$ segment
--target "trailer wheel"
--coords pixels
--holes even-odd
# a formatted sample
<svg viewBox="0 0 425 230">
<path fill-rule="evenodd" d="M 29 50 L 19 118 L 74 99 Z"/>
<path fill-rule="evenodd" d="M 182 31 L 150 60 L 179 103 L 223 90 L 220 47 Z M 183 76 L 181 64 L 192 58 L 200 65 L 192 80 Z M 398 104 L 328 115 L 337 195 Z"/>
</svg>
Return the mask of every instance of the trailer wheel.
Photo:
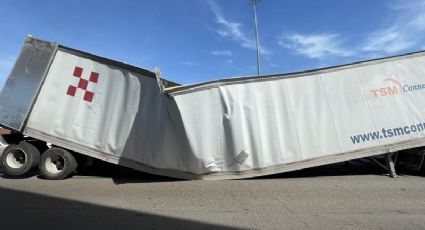
<svg viewBox="0 0 425 230">
<path fill-rule="evenodd" d="M 48 149 L 45 153 L 42 154 L 40 162 L 39 167 L 40 172 L 43 178 L 51 180 L 61 180 L 66 178 L 70 176 L 75 173 L 77 167 L 77 163 L 73 155 L 68 151 L 64 149 L 60 148 L 54 148 L 56 147 Z"/>
<path fill-rule="evenodd" d="M 20 145 L 10 144 L 5 148 L 1 157 L 1 161 L 4 168 L 6 174 L 12 176 L 20 176 L 26 173 L 32 168 L 34 164 L 35 158 L 30 149 L 27 145 Z"/>
<path fill-rule="evenodd" d="M 19 144 L 22 148 L 26 150 L 26 152 L 27 152 L 32 155 L 33 162 L 31 167 L 37 167 L 40 161 L 40 151 L 32 144 L 26 141 L 21 141 Z"/>
</svg>

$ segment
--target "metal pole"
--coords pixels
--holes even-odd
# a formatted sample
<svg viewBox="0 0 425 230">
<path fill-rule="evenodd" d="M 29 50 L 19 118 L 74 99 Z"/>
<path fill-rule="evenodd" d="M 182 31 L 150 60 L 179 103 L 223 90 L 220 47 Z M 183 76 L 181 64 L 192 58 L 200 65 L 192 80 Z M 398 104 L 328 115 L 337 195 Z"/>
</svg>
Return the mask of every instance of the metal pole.
<svg viewBox="0 0 425 230">
<path fill-rule="evenodd" d="M 256 10 L 256 4 L 261 0 L 250 0 L 250 1 L 253 5 L 254 13 L 255 31 L 256 42 L 257 60 L 257 75 L 260 75 L 260 53 L 259 46 L 258 29 L 257 15 Z"/>
</svg>

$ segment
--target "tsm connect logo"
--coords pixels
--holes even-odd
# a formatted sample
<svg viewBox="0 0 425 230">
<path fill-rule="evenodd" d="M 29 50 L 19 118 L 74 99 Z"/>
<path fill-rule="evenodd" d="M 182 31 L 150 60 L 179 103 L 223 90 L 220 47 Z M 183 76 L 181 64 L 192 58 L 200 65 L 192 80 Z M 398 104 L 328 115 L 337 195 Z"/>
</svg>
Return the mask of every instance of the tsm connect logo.
<svg viewBox="0 0 425 230">
<path fill-rule="evenodd" d="M 389 96 L 403 93 L 407 93 L 415 91 L 425 90 L 425 84 L 416 84 L 412 85 L 404 84 L 403 86 L 399 80 L 391 78 L 388 78 L 383 80 L 382 84 L 387 86 L 383 87 L 372 89 L 370 91 L 374 97 L 376 97 Z"/>
</svg>

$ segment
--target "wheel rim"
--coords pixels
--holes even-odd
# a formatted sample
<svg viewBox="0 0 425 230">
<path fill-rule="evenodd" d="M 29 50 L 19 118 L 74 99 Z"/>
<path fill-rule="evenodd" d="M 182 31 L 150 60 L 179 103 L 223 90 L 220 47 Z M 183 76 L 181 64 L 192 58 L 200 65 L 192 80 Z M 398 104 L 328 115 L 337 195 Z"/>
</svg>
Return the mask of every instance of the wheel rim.
<svg viewBox="0 0 425 230">
<path fill-rule="evenodd" d="M 47 156 L 45 163 L 45 167 L 48 172 L 52 174 L 56 174 L 60 173 L 64 170 L 65 160 L 63 156 L 59 155 L 54 155 L 56 156 L 48 157 Z"/>
<path fill-rule="evenodd" d="M 27 158 L 25 152 L 20 149 L 15 149 L 8 152 L 6 158 L 6 164 L 11 168 L 17 169 L 22 167 L 25 165 Z"/>
</svg>

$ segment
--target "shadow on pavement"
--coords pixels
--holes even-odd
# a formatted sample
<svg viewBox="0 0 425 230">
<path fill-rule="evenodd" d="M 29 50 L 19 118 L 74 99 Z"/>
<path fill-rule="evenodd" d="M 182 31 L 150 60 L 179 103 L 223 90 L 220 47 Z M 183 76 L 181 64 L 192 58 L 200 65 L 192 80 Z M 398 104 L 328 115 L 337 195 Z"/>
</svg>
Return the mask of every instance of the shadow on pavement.
<svg viewBox="0 0 425 230">
<path fill-rule="evenodd" d="M 327 165 L 304 169 L 296 171 L 277 174 L 253 178 L 251 179 L 269 179 L 300 178 L 332 176 L 368 175 L 380 175 L 385 176 L 387 175 L 387 171 L 366 158 Z M 92 172 L 85 175 L 93 175 L 111 177 L 115 184 L 138 183 L 169 182 L 181 181 L 178 179 L 154 175 L 123 167 L 114 165 L 108 163 L 104 163 L 98 167 L 91 168 Z M 424 176 L 423 172 L 410 171 L 400 167 L 396 169 L 399 176 L 407 175 Z"/>
<path fill-rule="evenodd" d="M 333 164 L 304 169 L 296 171 L 277 174 L 253 178 L 251 179 L 264 179 L 305 178 L 312 177 L 335 176 L 366 175 L 379 175 L 386 176 L 388 172 L 384 169 L 366 158 Z M 111 178 L 115 184 L 142 183 L 150 183 L 171 182 L 182 181 L 178 179 L 150 174 L 124 167 L 100 161 L 96 161 L 96 163 L 92 166 L 79 171 L 76 177 L 96 177 Z M 406 169 L 402 167 L 396 167 L 397 174 L 400 176 L 406 175 L 425 176 L 424 171 L 414 171 Z M 26 175 L 19 177 L 11 177 L 3 174 L 1 167 L 0 170 L 0 178 L 11 179 L 26 179 L 34 176 L 38 176 L 37 170 L 32 171 Z"/>
<path fill-rule="evenodd" d="M 355 161 L 350 161 L 339 163 L 303 169 L 301 170 L 272 175 L 261 177 L 262 179 L 267 178 L 302 178 L 311 177 L 334 176 L 338 176 L 361 175 L 382 175 L 386 173 L 386 171 L 378 166 L 366 161 L 360 160 L 353 160 Z"/>
<path fill-rule="evenodd" d="M 0 188 L 0 213 L 2 229 L 6 229 L 10 230 L 17 229 L 111 229 L 180 229 L 239 229 L 228 226 L 217 225 L 182 219 L 158 215 L 103 206 L 91 204 L 59 198 L 55 198 L 43 195 L 13 190 L 4 188 Z"/>
<path fill-rule="evenodd" d="M 366 158 L 354 160 L 327 165 L 304 169 L 296 171 L 260 177 L 257 179 L 290 178 L 305 178 L 312 177 L 335 176 L 341 176 L 364 175 L 375 175 L 388 176 L 388 171 Z M 396 172 L 398 176 L 410 175 L 417 176 L 425 176 L 424 172 L 418 171 L 413 171 L 405 168 L 401 167 L 396 167 Z"/>
<path fill-rule="evenodd" d="M 139 171 L 121 166 L 105 162 L 100 161 L 96 161 L 94 165 L 79 171 L 78 174 L 79 176 L 100 177 L 111 178 L 115 184 L 140 183 L 166 182 L 181 181 L 178 179 L 150 174 Z"/>
</svg>

